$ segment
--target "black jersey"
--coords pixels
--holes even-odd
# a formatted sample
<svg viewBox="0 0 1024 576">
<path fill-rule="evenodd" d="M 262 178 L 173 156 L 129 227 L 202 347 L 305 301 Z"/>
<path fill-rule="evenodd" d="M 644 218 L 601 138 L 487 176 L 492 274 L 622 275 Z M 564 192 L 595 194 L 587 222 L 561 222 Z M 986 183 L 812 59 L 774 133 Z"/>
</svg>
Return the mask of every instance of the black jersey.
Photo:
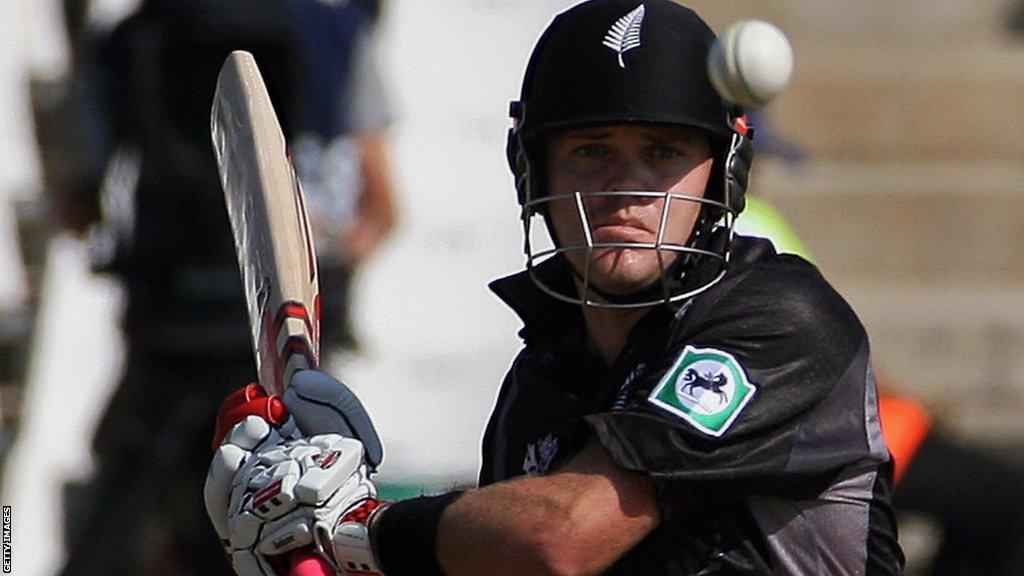
<svg viewBox="0 0 1024 576">
<path fill-rule="evenodd" d="M 851 309 L 810 264 L 795 256 L 776 254 L 768 241 L 737 237 L 726 278 L 685 303 L 654 306 L 634 328 L 615 365 L 610 367 L 587 345 L 581 310 L 545 296 L 524 272 L 492 283 L 492 289 L 522 317 L 525 346 L 507 375 L 484 437 L 481 486 L 520 475 L 549 473 L 596 438 L 619 466 L 653 478 L 663 523 L 614 565 L 613 574 L 784 574 L 788 575 L 899 574 L 903 563 L 889 501 L 892 468 L 880 428 L 866 333 Z M 565 261 L 551 260 L 537 271 L 553 283 L 572 283 Z"/>
</svg>

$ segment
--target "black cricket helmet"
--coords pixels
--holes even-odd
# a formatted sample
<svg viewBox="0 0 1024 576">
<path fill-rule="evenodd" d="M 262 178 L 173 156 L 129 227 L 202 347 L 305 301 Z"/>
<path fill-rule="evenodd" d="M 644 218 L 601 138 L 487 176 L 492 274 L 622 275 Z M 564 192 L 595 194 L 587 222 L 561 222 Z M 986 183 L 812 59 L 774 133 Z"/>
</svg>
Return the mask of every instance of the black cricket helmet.
<svg viewBox="0 0 1024 576">
<path fill-rule="evenodd" d="M 716 35 L 695 12 L 670 0 L 590 0 L 557 15 L 536 44 L 527 67 L 520 99 L 510 104 L 513 127 L 508 134 L 507 155 L 515 179 L 524 225 L 527 266 L 535 283 L 548 294 L 563 301 L 600 307 L 640 307 L 686 299 L 718 281 L 727 269 L 733 222 L 742 209 L 752 153 L 751 136 L 742 109 L 723 100 L 713 87 L 707 72 L 707 56 Z M 576 199 L 582 226 L 587 226 L 581 199 L 590 196 L 664 197 L 664 211 L 672 201 L 690 201 L 702 203 L 700 216 L 686 245 L 663 242 L 627 246 L 632 249 L 666 250 L 677 254 L 672 264 L 662 268 L 661 280 L 628 295 L 607 294 L 589 283 L 583 273 L 573 270 L 584 282 L 583 294 L 567 294 L 552 287 L 535 272 L 536 264 L 565 252 L 624 247 L 622 243 L 606 246 L 588 240 L 586 245 L 564 246 L 554 237 L 554 248 L 533 250 L 530 225 L 536 215 L 546 217 L 546 205 L 557 198 L 546 193 L 545 144 L 549 137 L 571 128 L 623 123 L 665 124 L 695 127 L 707 133 L 715 162 L 704 198 L 694 198 L 661 191 L 581 191 L 568 195 Z"/>
</svg>

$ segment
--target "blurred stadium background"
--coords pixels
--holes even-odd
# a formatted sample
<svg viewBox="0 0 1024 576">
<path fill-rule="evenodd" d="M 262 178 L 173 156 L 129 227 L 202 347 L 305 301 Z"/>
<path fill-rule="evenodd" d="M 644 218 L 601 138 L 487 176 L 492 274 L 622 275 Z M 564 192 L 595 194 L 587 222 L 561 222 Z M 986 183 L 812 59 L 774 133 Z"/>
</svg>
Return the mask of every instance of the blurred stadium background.
<svg viewBox="0 0 1024 576">
<path fill-rule="evenodd" d="M 717 30 L 740 18 L 761 17 L 778 24 L 790 37 L 798 57 L 792 87 L 760 117 L 768 133 L 794 147 L 790 154 L 757 160 L 754 192 L 778 206 L 805 241 L 825 274 L 852 303 L 869 329 L 876 358 L 894 388 L 924 400 L 944 428 L 1017 459 L 1024 459 L 1024 199 L 1024 42 L 1014 0 L 894 0 L 887 2 L 785 0 L 716 2 L 688 2 Z M 360 356 L 332 359 L 331 370 L 358 390 L 378 422 L 389 453 L 382 479 L 428 490 L 474 482 L 479 437 L 503 372 L 517 350 L 518 320 L 485 290 L 487 281 L 518 269 L 522 262 L 517 210 L 503 155 L 507 102 L 515 97 L 531 44 L 554 12 L 573 2 L 549 0 L 399 0 L 386 3 L 379 44 L 399 118 L 390 132 L 402 225 L 387 246 L 359 277 L 355 316 L 366 347 Z M 80 22 L 82 0 L 25 0 L 0 2 L 0 384 L 2 504 L 14 506 L 14 574 L 49 575 L 60 561 L 60 484 L 89 473 L 88 441 L 94 421 L 118 376 L 122 349 L 117 332 L 120 289 L 110 280 L 89 275 L 85 245 L 53 229 L 49 198 L 62 166 L 47 146 L 61 137 L 61 119 L 50 112 L 65 93 L 72 55 L 64 25 Z M 88 17 L 93 26 L 108 26 L 132 6 L 131 0 L 94 2 Z"/>
</svg>

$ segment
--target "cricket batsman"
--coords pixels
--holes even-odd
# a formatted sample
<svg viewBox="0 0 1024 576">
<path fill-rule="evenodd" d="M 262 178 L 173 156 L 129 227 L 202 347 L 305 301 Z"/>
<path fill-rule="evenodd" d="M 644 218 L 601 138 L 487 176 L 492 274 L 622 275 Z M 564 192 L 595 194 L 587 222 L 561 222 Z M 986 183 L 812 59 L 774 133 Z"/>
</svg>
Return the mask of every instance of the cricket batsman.
<svg viewBox="0 0 1024 576">
<path fill-rule="evenodd" d="M 299 372 L 283 399 L 265 397 L 253 386 L 228 398 L 217 426 L 222 438 L 206 487 L 207 510 L 240 576 L 286 575 L 286 555 L 309 546 L 340 574 L 484 576 L 607 574 L 640 575 L 895 575 L 904 565 L 890 504 L 892 462 L 879 427 L 877 396 L 866 332 L 848 304 L 805 259 L 776 253 L 769 241 L 733 235 L 733 221 L 742 212 L 752 155 L 752 134 L 739 107 L 723 100 L 709 81 L 706 62 L 715 35 L 696 13 L 669 0 L 591 0 L 558 15 L 536 43 L 518 101 L 513 102 L 507 153 L 527 234 L 525 271 L 491 283 L 492 290 L 522 318 L 524 346 L 507 374 L 484 436 L 478 489 L 394 502 L 378 502 L 372 477 L 382 449 L 367 415 L 349 389 L 318 371 Z M 545 226 L 553 247 L 537 247 L 528 240 L 534 227 Z"/>
</svg>

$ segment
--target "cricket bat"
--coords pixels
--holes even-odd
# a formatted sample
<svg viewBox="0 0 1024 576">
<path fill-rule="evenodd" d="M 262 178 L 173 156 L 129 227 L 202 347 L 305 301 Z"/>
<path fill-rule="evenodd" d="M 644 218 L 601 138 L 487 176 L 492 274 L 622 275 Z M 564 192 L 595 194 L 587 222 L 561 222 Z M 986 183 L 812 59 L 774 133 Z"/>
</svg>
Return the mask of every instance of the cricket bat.
<svg viewBox="0 0 1024 576">
<path fill-rule="evenodd" d="M 269 394 L 281 394 L 296 370 L 315 368 L 319 360 L 319 295 L 316 260 L 302 192 L 286 150 L 286 143 L 262 77 L 251 54 L 235 50 L 226 60 L 219 74 L 211 118 L 211 132 L 244 285 L 260 383 Z"/>
<path fill-rule="evenodd" d="M 211 133 L 245 290 L 260 385 L 270 394 L 281 395 L 296 371 L 317 368 L 319 363 L 320 305 L 316 260 L 304 198 L 286 149 L 286 143 L 264 82 L 252 54 L 236 50 L 228 56 L 219 74 L 211 115 Z M 291 576 L 315 576 L 335 573 L 329 564 L 311 552 L 299 551 L 291 556 Z"/>
</svg>

